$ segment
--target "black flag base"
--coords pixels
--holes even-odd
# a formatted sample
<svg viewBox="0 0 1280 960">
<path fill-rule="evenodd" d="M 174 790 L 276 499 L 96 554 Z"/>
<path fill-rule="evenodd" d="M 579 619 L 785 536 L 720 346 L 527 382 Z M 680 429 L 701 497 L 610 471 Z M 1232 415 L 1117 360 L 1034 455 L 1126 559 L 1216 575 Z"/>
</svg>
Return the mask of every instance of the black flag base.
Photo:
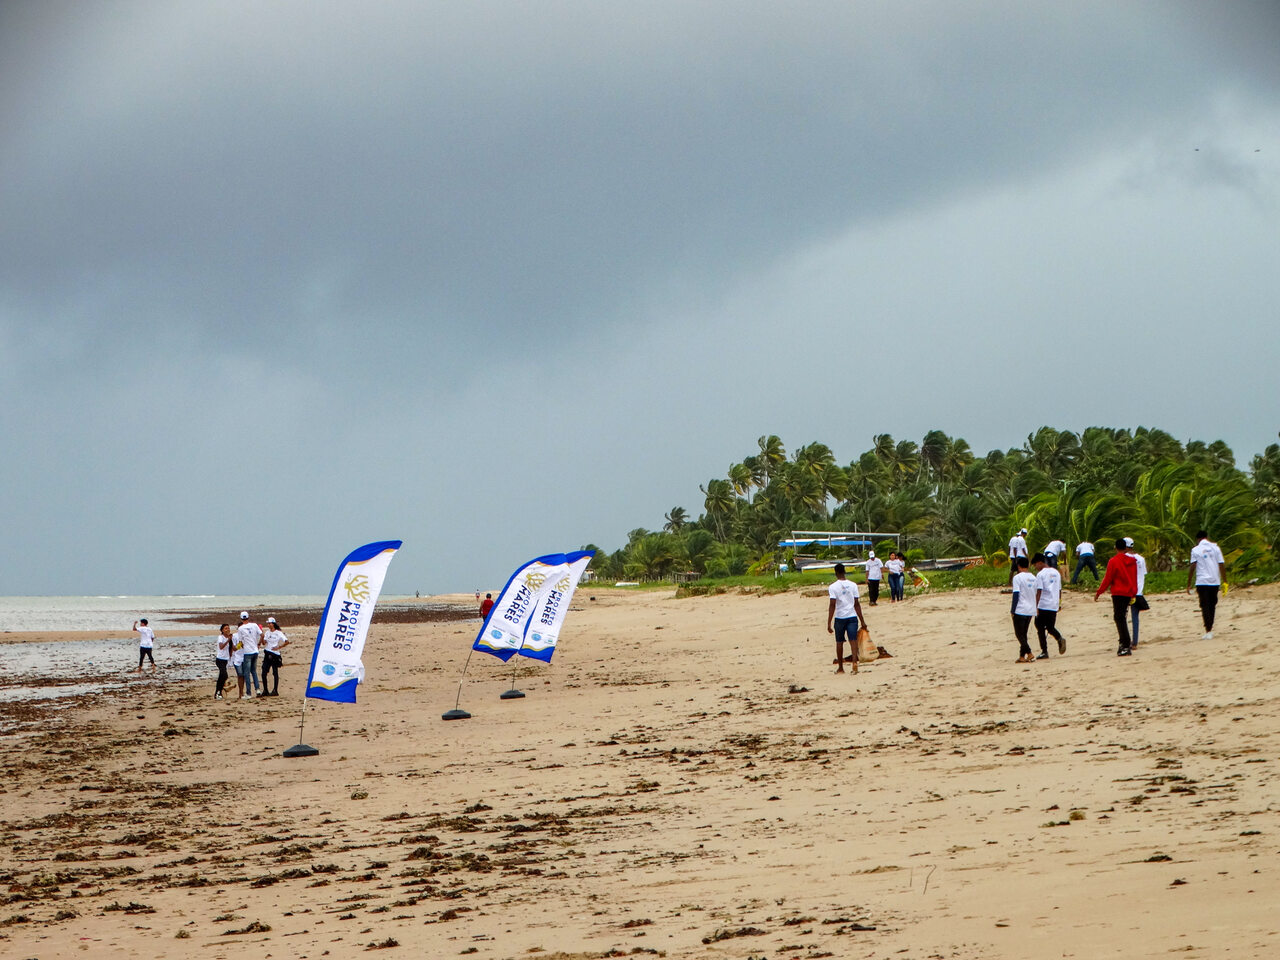
<svg viewBox="0 0 1280 960">
<path fill-rule="evenodd" d="M 442 714 L 442 720 L 449 721 L 471 719 L 471 714 L 463 710 L 455 708 Z"/>
<path fill-rule="evenodd" d="M 525 698 L 526 694 L 513 687 L 500 695 L 500 699 L 505 700 L 509 700 Z"/>
<path fill-rule="evenodd" d="M 300 743 L 283 751 L 283 756 L 289 758 L 315 756 L 320 752 L 318 749 L 308 745 Z"/>
</svg>

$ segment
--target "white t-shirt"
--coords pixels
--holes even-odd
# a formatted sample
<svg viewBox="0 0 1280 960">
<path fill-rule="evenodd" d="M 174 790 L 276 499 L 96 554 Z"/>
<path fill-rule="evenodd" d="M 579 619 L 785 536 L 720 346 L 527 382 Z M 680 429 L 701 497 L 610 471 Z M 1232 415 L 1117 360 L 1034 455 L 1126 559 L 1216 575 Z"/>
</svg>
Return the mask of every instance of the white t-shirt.
<svg viewBox="0 0 1280 960">
<path fill-rule="evenodd" d="M 1025 540 L 1021 535 L 1015 535 L 1009 542 L 1009 555 L 1011 558 L 1021 556 L 1027 556 L 1027 548 Z"/>
<path fill-rule="evenodd" d="M 245 621 L 236 632 L 236 638 L 243 647 L 243 655 L 253 655 L 259 653 L 259 645 L 262 635 L 261 629 L 256 623 Z"/>
<path fill-rule="evenodd" d="M 139 635 L 139 643 L 141 648 L 148 649 L 152 648 L 155 636 L 153 631 L 148 625 L 140 625 L 136 628 Z"/>
<path fill-rule="evenodd" d="M 905 564 L 903 560 L 895 558 L 886 562 L 885 566 L 890 574 L 901 574 L 904 572 Z"/>
<path fill-rule="evenodd" d="M 1035 598 L 1036 580 L 1035 576 L 1025 570 L 1013 576 L 1012 589 L 1018 595 L 1016 607 L 1014 608 L 1013 613 L 1024 616 L 1031 616 L 1035 615 L 1036 605 Z"/>
<path fill-rule="evenodd" d="M 280 629 L 275 630 L 269 630 L 264 633 L 264 647 L 268 651 L 279 655 L 279 646 L 287 641 L 286 635 Z"/>
<path fill-rule="evenodd" d="M 1087 554 L 1091 555 L 1095 552 L 1093 543 L 1085 541 L 1078 544 L 1076 548 L 1076 552 L 1077 556 Z"/>
<path fill-rule="evenodd" d="M 1132 553 L 1136 563 L 1137 595 L 1141 597 L 1144 593 L 1144 586 L 1147 569 L 1145 559 L 1141 554 Z"/>
<path fill-rule="evenodd" d="M 1203 539 L 1191 550 L 1190 561 L 1196 565 L 1195 585 L 1221 585 L 1221 580 L 1219 569 L 1219 564 L 1225 563 L 1223 554 L 1217 544 L 1207 539 Z"/>
<path fill-rule="evenodd" d="M 1037 609 L 1047 611 L 1058 611 L 1060 607 L 1061 585 L 1061 574 L 1052 566 L 1047 566 L 1035 575 L 1035 586 L 1040 592 Z"/>
<path fill-rule="evenodd" d="M 229 660 L 231 655 L 231 648 L 233 645 L 233 640 L 223 636 L 220 632 L 215 639 L 215 659 L 220 660 Z"/>
<path fill-rule="evenodd" d="M 837 619 L 849 619 L 856 616 L 855 601 L 859 600 L 859 591 L 857 586 L 852 580 L 844 579 L 833 582 L 829 587 L 829 597 L 837 602 L 833 616 Z"/>
<path fill-rule="evenodd" d="M 880 580 L 884 564 L 880 559 L 876 558 L 867 559 L 866 566 L 867 580 Z"/>
<path fill-rule="evenodd" d="M 1047 555 L 1051 555 L 1055 557 L 1061 557 L 1066 551 L 1066 544 L 1059 539 L 1051 541 L 1045 548 L 1043 552 Z"/>
</svg>

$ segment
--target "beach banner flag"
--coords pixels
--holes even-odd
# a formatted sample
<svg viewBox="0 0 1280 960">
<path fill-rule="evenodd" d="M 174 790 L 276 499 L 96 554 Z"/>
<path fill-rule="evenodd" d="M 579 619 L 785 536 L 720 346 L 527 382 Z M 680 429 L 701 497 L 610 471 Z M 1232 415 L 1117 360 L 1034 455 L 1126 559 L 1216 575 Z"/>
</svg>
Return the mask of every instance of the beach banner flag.
<svg viewBox="0 0 1280 960">
<path fill-rule="evenodd" d="M 473 644 L 473 649 L 492 654 L 505 662 L 522 650 L 534 621 L 550 613 L 551 618 L 546 626 L 551 632 L 551 643 L 541 658 L 548 660 L 574 588 L 594 551 L 580 551 L 570 554 L 552 554 L 538 557 L 517 568 L 492 607 Z M 546 634 L 548 630 L 538 629 L 535 633 Z M 570 572 L 571 567 L 576 568 L 576 574 Z"/>
<path fill-rule="evenodd" d="M 566 555 L 566 568 L 540 600 L 527 628 L 524 643 L 516 652 L 522 656 L 550 662 L 571 600 L 580 579 L 595 551 L 580 551 Z"/>
<path fill-rule="evenodd" d="M 361 657 L 368 630 L 390 561 L 403 542 L 397 540 L 369 543 L 351 552 L 339 566 L 325 606 L 312 659 L 306 697 L 341 702 L 356 703 L 356 687 L 364 679 L 364 668 Z"/>
</svg>

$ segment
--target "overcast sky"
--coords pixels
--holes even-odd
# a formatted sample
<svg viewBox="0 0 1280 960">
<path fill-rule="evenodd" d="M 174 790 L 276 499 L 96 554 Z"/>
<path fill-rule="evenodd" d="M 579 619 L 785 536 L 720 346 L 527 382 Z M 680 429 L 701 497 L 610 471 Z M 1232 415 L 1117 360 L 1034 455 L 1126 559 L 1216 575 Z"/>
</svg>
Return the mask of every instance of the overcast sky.
<svg viewBox="0 0 1280 960">
<path fill-rule="evenodd" d="M 497 589 L 521 560 L 594 542 L 612 550 L 675 505 L 701 513 L 699 487 L 776 432 L 789 447 L 822 440 L 847 464 L 882 432 L 917 440 L 931 427 L 967 438 L 977 453 L 1019 445 L 1037 426 L 1160 426 L 1182 439 L 1226 439 L 1242 464 L 1277 438 L 1280 349 L 1280 6 L 1274 3 L 636 2 L 75 2 L 8 0 L 0 4 L 0 427 L 8 594 L 324 593 L 343 554 L 367 540 L 403 538 L 387 593 Z"/>
</svg>

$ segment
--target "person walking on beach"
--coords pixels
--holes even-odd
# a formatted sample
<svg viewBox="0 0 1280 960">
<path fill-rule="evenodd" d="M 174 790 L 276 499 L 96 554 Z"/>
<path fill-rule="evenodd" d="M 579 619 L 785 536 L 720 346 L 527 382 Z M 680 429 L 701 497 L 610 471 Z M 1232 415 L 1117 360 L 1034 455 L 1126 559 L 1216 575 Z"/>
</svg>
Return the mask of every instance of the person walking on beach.
<svg viewBox="0 0 1280 960">
<path fill-rule="evenodd" d="M 1043 554 L 1045 558 L 1045 562 L 1057 570 L 1060 560 L 1065 558 L 1067 548 L 1065 542 L 1059 538 L 1055 538 L 1048 543 L 1044 549 Z"/>
<path fill-rule="evenodd" d="M 231 656 L 231 649 L 233 645 L 233 636 L 229 624 L 224 623 L 220 626 L 215 655 L 215 660 L 218 670 L 218 675 L 215 687 L 215 700 L 224 700 L 223 694 L 226 682 L 228 678 L 228 668 Z"/>
<path fill-rule="evenodd" d="M 874 551 L 870 551 L 865 566 L 868 590 L 870 601 L 870 606 L 876 607 L 880 588 L 884 563 L 877 558 Z"/>
<path fill-rule="evenodd" d="M 486 593 L 484 598 L 480 603 L 479 613 L 482 619 L 487 618 L 488 615 L 494 604 L 491 593 Z"/>
<path fill-rule="evenodd" d="M 1131 639 L 1128 627 L 1128 609 L 1134 601 L 1137 592 L 1136 561 L 1126 552 L 1127 547 L 1123 538 L 1116 541 L 1116 553 L 1108 563 L 1105 574 L 1095 593 L 1095 603 L 1104 590 L 1110 588 L 1113 607 L 1113 617 L 1117 631 L 1119 644 L 1117 656 L 1131 656 Z"/>
<path fill-rule="evenodd" d="M 1134 539 L 1125 536 L 1124 541 L 1127 546 L 1127 553 L 1135 559 L 1136 586 L 1136 594 L 1133 602 L 1130 606 L 1131 626 L 1131 647 L 1136 648 L 1139 643 L 1139 625 L 1140 613 L 1149 609 L 1149 605 L 1144 596 L 1145 578 L 1147 571 L 1145 558 L 1135 550 Z"/>
<path fill-rule="evenodd" d="M 885 565 L 888 574 L 891 602 L 895 603 L 904 599 L 904 585 L 905 561 L 899 552 L 893 551 L 890 555 L 890 559 Z"/>
<path fill-rule="evenodd" d="M 289 641 L 274 617 L 268 617 L 266 621 L 267 628 L 263 640 L 261 675 L 263 696 L 278 697 L 279 669 L 282 664 L 281 650 L 288 645 Z M 274 678 L 274 685 L 269 684 L 269 672 Z"/>
<path fill-rule="evenodd" d="M 1017 563 L 1017 557 L 1028 558 L 1028 552 L 1025 537 L 1028 531 L 1023 527 L 1009 542 L 1008 552 L 1010 560 L 1010 572 L 1009 583 L 1011 584 L 1019 570 L 1028 566 L 1019 567 Z"/>
<path fill-rule="evenodd" d="M 143 618 L 134 622 L 133 628 L 139 635 L 139 659 L 136 673 L 141 673 L 144 660 L 150 659 L 151 670 L 154 674 L 156 667 L 153 654 L 153 648 L 155 636 L 154 631 L 149 627 L 147 618 Z"/>
<path fill-rule="evenodd" d="M 236 633 L 237 642 L 241 645 L 243 656 L 243 664 L 242 677 L 244 684 L 246 698 L 251 698 L 261 690 L 257 670 L 257 663 L 259 656 L 259 646 L 262 636 L 262 629 L 255 623 L 250 621 L 248 612 L 242 612 L 240 616 L 241 624 Z"/>
<path fill-rule="evenodd" d="M 231 654 L 230 663 L 237 677 L 238 700 L 244 699 L 245 693 L 244 664 L 244 652 L 243 643 L 238 629 L 232 634 L 229 646 Z M 230 631 L 229 624 L 227 628 Z"/>
<path fill-rule="evenodd" d="M 1201 529 L 1197 534 L 1197 543 L 1191 552 L 1187 583 L 1187 593 L 1191 592 L 1194 581 L 1205 630 L 1203 639 L 1212 640 L 1219 591 L 1225 580 L 1225 561 L 1223 553 L 1217 544 L 1210 540 L 1207 532 Z"/>
<path fill-rule="evenodd" d="M 1031 663 L 1035 660 L 1028 642 L 1028 632 L 1035 611 L 1036 581 L 1034 576 L 1028 572 L 1029 563 L 1025 556 L 1012 557 L 1011 566 L 1017 571 L 1011 578 L 1012 593 L 1011 613 L 1015 636 L 1019 644 L 1019 655 L 1017 663 Z"/>
<path fill-rule="evenodd" d="M 1087 567 L 1091 572 L 1096 582 L 1099 578 L 1097 566 L 1094 554 L 1095 550 L 1093 542 L 1083 541 L 1076 546 L 1077 564 L 1070 582 L 1074 585 L 1078 581 L 1083 570 Z"/>
<path fill-rule="evenodd" d="M 843 645 L 847 635 L 851 650 L 852 672 L 857 672 L 857 635 L 860 621 L 865 626 L 857 585 L 846 578 L 846 569 L 843 563 L 836 563 L 834 569 L 837 580 L 829 586 L 829 600 L 827 624 L 828 633 L 835 633 L 837 673 L 844 673 Z"/>
<path fill-rule="evenodd" d="M 1046 633 L 1056 638 L 1059 655 L 1065 654 L 1066 640 L 1056 627 L 1056 620 L 1061 604 L 1062 578 L 1057 566 L 1050 563 L 1047 555 L 1037 553 L 1032 559 L 1032 563 L 1035 567 L 1036 603 L 1035 625 L 1041 652 L 1036 659 L 1048 659 Z"/>
</svg>

